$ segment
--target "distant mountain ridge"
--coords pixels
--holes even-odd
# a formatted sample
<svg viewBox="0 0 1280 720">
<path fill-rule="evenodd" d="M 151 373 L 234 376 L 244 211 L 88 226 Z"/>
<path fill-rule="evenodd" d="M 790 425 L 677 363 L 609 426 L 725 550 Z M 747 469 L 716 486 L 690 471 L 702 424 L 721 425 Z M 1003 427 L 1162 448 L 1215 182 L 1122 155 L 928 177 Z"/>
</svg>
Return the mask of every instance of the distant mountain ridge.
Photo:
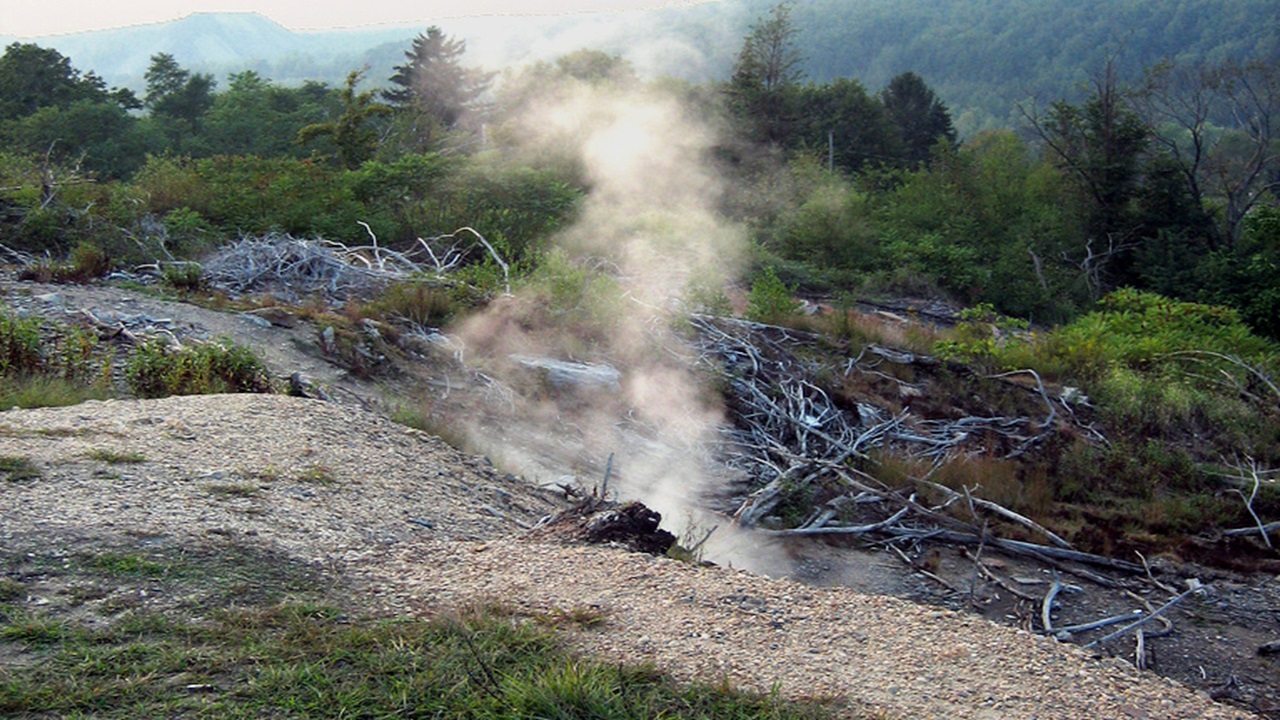
<svg viewBox="0 0 1280 720">
<path fill-rule="evenodd" d="M 403 27 L 306 33 L 290 30 L 260 14 L 249 12 L 193 13 L 174 21 L 24 40 L 55 49 L 71 59 L 74 66 L 83 71 L 93 70 L 110 84 L 141 90 L 145 85 L 143 78 L 154 53 L 172 54 L 180 65 L 194 71 L 212 73 L 220 81 L 228 73 L 248 69 L 263 70 L 293 64 L 301 72 L 294 78 L 272 78 L 284 82 L 332 78 L 306 75 L 311 72 L 324 73 L 326 63 L 317 61 L 326 57 L 334 63 L 358 63 L 370 48 L 401 39 L 407 44 L 418 30 Z"/>
<path fill-rule="evenodd" d="M 1275 0 L 1038 0 L 1032 3 L 993 0 L 806 0 L 794 4 L 792 15 L 808 78 L 819 83 L 851 76 L 875 93 L 895 75 L 910 70 L 920 74 L 949 105 L 961 134 L 1020 123 L 1016 104 L 1030 97 L 1047 100 L 1071 96 L 1100 67 L 1107 54 L 1121 50 L 1121 68 L 1129 78 L 1165 56 L 1193 62 L 1249 57 L 1280 62 L 1280 26 L 1274 20 Z M 550 59 L 587 46 L 623 55 L 645 76 L 670 75 L 693 82 L 727 79 L 746 32 L 779 0 L 722 0 L 652 10 L 560 16 L 495 16 L 424 21 L 420 24 L 312 32 L 292 31 L 257 13 L 198 13 L 172 22 L 28 40 L 60 51 L 81 71 L 94 71 L 111 85 L 143 90 L 145 72 L 154 53 L 171 53 L 184 68 L 212 74 L 222 87 L 227 74 L 252 69 L 275 82 L 292 86 L 312 79 L 338 85 L 351 70 L 367 67 L 369 82 L 384 84 L 415 36 L 433 23 L 467 42 L 467 61 L 495 70 L 533 59 Z"/>
</svg>

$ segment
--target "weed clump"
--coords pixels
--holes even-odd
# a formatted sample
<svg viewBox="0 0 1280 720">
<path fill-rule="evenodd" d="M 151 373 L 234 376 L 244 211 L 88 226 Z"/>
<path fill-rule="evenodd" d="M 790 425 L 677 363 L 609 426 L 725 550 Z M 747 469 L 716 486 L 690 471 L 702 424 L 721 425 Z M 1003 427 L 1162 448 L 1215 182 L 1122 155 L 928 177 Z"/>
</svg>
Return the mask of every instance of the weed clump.
<svg viewBox="0 0 1280 720">
<path fill-rule="evenodd" d="M 98 341 L 93 334 L 80 328 L 57 325 L 47 327 L 39 318 L 23 318 L 0 310 L 0 408 L 63 406 L 75 404 L 88 399 L 104 397 L 109 389 L 91 378 L 102 369 L 92 361 Z"/>
<path fill-rule="evenodd" d="M 273 393 L 271 378 L 264 363 L 251 351 L 224 338 L 211 343 L 174 348 L 161 337 L 144 342 L 130 359 L 126 368 L 126 380 L 131 391 L 141 398 L 156 398 L 174 395 L 186 395 L 232 393 Z"/>
<path fill-rule="evenodd" d="M 161 281 L 164 286 L 180 294 L 195 293 L 204 289 L 206 285 L 206 279 L 203 269 L 198 263 L 184 262 L 167 265 L 163 268 Z"/>
<path fill-rule="evenodd" d="M 8 481 L 15 482 L 36 479 L 42 476 L 42 472 L 29 458 L 21 456 L 0 456 L 0 475 L 4 475 Z"/>
</svg>

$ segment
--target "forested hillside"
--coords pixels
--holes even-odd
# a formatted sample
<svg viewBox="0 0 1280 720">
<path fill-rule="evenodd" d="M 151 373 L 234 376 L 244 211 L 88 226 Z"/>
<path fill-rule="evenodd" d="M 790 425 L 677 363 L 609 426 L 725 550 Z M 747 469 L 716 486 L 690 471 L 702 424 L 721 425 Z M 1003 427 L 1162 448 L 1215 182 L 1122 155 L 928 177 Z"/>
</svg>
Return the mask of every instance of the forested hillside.
<svg viewBox="0 0 1280 720">
<path fill-rule="evenodd" d="M 1037 2 L 978 0 L 971 2 L 900 0 L 812 0 L 796 4 L 794 18 L 804 37 L 805 69 L 818 82 L 850 76 L 878 88 L 897 74 L 910 70 L 921 74 L 957 112 L 956 122 L 968 135 L 979 130 L 1009 127 L 1020 119 L 1013 104 L 1026 100 L 1079 99 L 1089 78 L 1110 54 L 1118 53 L 1117 70 L 1124 78 L 1133 78 L 1166 56 L 1191 64 L 1234 58 L 1280 58 L 1280 34 L 1269 20 L 1277 13 L 1275 3 L 1268 0 L 1048 0 Z M 747 3 L 757 15 L 771 6 L 769 0 L 751 0 Z"/>
<path fill-rule="evenodd" d="M 1167 56 L 1186 62 L 1280 57 L 1280 40 L 1272 22 L 1276 7 L 1270 0 L 1049 0 L 1031 3 L 984 0 L 957 2 L 926 0 L 809 0 L 794 5 L 793 20 L 802 37 L 803 71 L 817 83 L 849 78 L 877 90 L 901 72 L 912 71 L 924 77 L 953 110 L 953 119 L 962 137 L 1020 122 L 1017 102 L 1083 97 L 1081 87 L 1107 56 L 1118 51 L 1117 70 L 1128 80 Z M 171 53 L 182 65 L 222 80 L 227 74 L 249 69 L 292 86 L 311 79 L 339 85 L 349 68 L 370 65 L 371 80 L 379 83 L 398 61 L 398 50 L 423 28 L 384 28 L 323 32 L 291 32 L 264 17 L 248 13 L 210 13 L 162 24 L 34 40 L 56 49 L 115 84 L 141 90 L 148 57 L 157 52 Z M 714 81 L 730 72 L 739 41 L 752 21 L 770 8 L 772 0 L 723 0 L 690 6 L 606 16 L 524 18 L 517 24 L 497 18 L 450 19 L 439 23 L 446 31 L 467 41 L 472 53 L 467 62 L 503 66 L 542 59 L 586 45 L 628 58 L 644 76 L 665 74 L 695 82 Z"/>
</svg>

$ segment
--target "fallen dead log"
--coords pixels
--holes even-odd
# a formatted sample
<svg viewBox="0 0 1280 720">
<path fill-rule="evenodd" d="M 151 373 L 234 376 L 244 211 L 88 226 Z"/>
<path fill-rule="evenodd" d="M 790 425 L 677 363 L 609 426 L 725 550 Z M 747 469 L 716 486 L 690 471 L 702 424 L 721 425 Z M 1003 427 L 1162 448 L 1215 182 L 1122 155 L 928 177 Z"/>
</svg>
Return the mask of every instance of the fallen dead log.
<svg viewBox="0 0 1280 720">
<path fill-rule="evenodd" d="M 509 359 L 525 368 L 543 373 L 550 384 L 555 387 L 603 387 L 618 390 L 621 379 L 621 373 L 609 364 L 593 364 L 559 360 L 551 358 L 522 355 L 511 355 Z"/>
<path fill-rule="evenodd" d="M 965 557 L 973 561 L 981 576 L 1013 595 L 1023 600 L 1031 602 L 1035 602 L 1037 598 L 1017 588 L 1001 577 L 993 571 L 975 555 L 965 549 L 964 552 Z"/>
<path fill-rule="evenodd" d="M 1084 645 L 1083 649 L 1089 649 L 1120 637 L 1143 626 L 1161 616 L 1191 595 L 1204 592 L 1204 586 L 1198 583 L 1193 583 L 1192 587 L 1185 591 L 1145 617 L 1104 637 Z"/>
<path fill-rule="evenodd" d="M 894 524 L 908 514 L 909 508 L 903 507 L 898 512 L 882 521 L 866 525 L 858 526 L 827 525 L 823 526 L 794 528 L 785 530 L 758 530 L 757 532 L 773 537 L 787 537 L 825 535 L 841 535 L 852 536 L 872 533 Z"/>
<path fill-rule="evenodd" d="M 992 546 L 1013 554 L 1070 561 L 1130 573 L 1142 573 L 1142 566 L 1104 556 L 1022 541 L 988 537 L 985 541 Z M 975 545 L 983 541 L 979 534 L 937 529 L 925 531 L 910 528 L 890 527 L 882 531 L 889 535 L 902 538 L 928 539 L 956 544 Z"/>
<path fill-rule="evenodd" d="M 1037 634 L 1051 634 L 1060 640 L 1064 640 L 1075 634 L 1135 620 L 1142 618 L 1143 610 L 1135 610 L 1128 613 L 1109 617 L 1087 623 L 1059 627 L 1048 630 L 1038 630 Z"/>
<path fill-rule="evenodd" d="M 1053 633 L 1052 620 L 1052 614 L 1053 604 L 1058 594 L 1061 590 L 1063 586 L 1060 578 L 1056 572 L 1053 575 L 1053 582 L 1044 597 L 1041 608 L 1041 619 L 1043 631 L 1047 633 Z"/>
</svg>

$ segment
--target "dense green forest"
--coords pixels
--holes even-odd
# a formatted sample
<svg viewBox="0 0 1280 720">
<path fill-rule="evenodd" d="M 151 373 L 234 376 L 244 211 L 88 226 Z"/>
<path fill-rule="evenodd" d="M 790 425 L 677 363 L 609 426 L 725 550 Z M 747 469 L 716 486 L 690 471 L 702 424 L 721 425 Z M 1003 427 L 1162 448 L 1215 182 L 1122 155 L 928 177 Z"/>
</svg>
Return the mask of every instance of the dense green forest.
<svg viewBox="0 0 1280 720">
<path fill-rule="evenodd" d="M 1252 48 L 1190 46 L 1186 58 L 1162 59 L 1126 81 L 1140 37 L 1099 56 L 1083 97 L 1024 105 L 1019 123 L 958 142 L 950 110 L 921 75 L 907 69 L 876 89 L 850 74 L 831 79 L 809 72 L 809 57 L 831 40 L 821 33 L 805 34 L 822 2 L 766 8 L 745 37 L 729 78 L 675 90 L 701 112 L 724 117 L 729 128 L 713 161 L 730 180 L 722 212 L 752 229 L 759 265 L 775 265 L 784 281 L 819 294 L 923 285 L 967 303 L 988 302 L 999 311 L 1048 323 L 1070 320 L 1111 289 L 1127 286 L 1236 308 L 1257 332 L 1280 334 L 1275 234 L 1277 62 L 1262 39 Z M 340 88 L 317 82 L 286 88 L 249 70 L 219 80 L 182 67 L 168 54 L 153 55 L 143 94 L 114 88 L 54 50 L 15 42 L 0 58 L 0 136 L 4 143 L 1 241 L 16 249 L 64 254 L 84 239 L 107 243 L 122 261 L 139 260 L 141 230 L 173 215 L 177 234 L 198 234 L 206 248 L 227 237 L 273 229 L 350 240 L 365 232 L 357 221 L 367 222 L 379 237 L 398 242 L 478 223 L 520 258 L 540 250 L 545 234 L 568 216 L 587 183 L 572 166 L 511 162 L 500 128 L 515 122 L 528 100 L 564 81 L 642 85 L 624 59 L 586 50 L 498 77 L 464 65 L 465 44 L 434 28 L 415 39 L 393 76 L 374 81 L 355 70 Z M 919 4 L 877 25 L 882 47 L 904 48 L 927 40 L 909 32 Z M 988 3 L 943 4 L 958 22 L 981 28 L 994 16 Z M 970 64 L 989 66 L 982 53 L 1030 42 L 1050 49 L 1064 44 L 1019 37 L 1011 43 L 977 43 Z M 1264 54 L 1233 60 L 1244 49 Z M 1177 26 L 1178 12 L 1162 17 Z"/>
<path fill-rule="evenodd" d="M 804 35 L 805 71 L 822 82 L 853 76 L 878 87 L 900 72 L 914 71 L 927 79 L 940 96 L 961 107 L 955 120 L 967 133 L 1011 127 L 1021 119 L 1016 106 L 1029 100 L 1081 99 L 1093 71 L 1116 52 L 1116 71 L 1127 80 L 1139 79 L 1144 69 L 1168 57 L 1191 66 L 1233 60 L 1280 58 L 1280 36 L 1265 19 L 1275 14 L 1274 3 L 1258 0 L 1224 3 L 1211 0 L 1103 0 L 1021 3 L 993 0 L 962 2 L 899 0 L 862 0 L 854 4 L 835 0 L 817 0 L 796 4 L 793 19 Z M 756 16 L 767 11 L 770 0 L 754 0 L 747 4 Z"/>
</svg>

